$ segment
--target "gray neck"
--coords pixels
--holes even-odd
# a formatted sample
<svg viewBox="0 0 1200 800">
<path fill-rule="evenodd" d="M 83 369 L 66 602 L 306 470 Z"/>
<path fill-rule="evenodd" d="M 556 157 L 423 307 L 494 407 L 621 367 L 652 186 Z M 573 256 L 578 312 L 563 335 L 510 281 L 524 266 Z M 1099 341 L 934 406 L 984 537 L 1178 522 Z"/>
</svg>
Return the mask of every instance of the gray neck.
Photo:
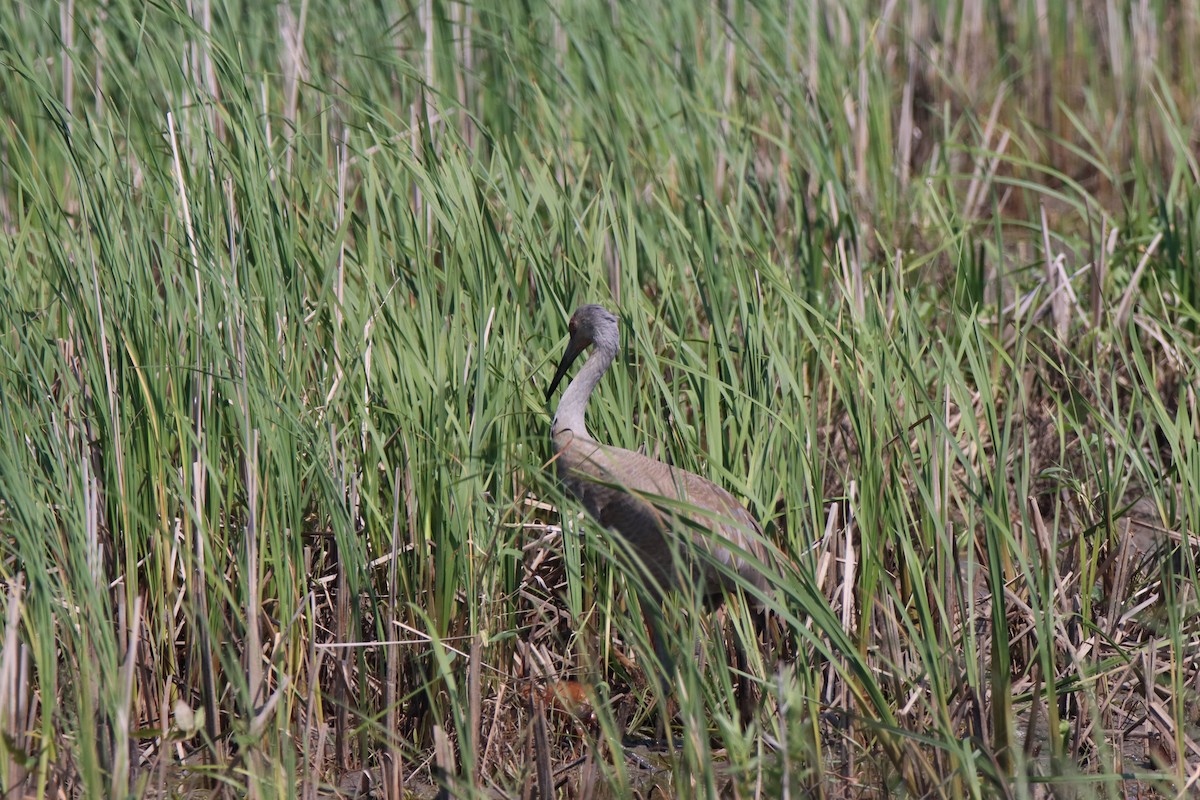
<svg viewBox="0 0 1200 800">
<path fill-rule="evenodd" d="M 597 342 L 594 350 L 576 376 L 569 384 L 564 392 L 558 405 L 552 426 L 552 436 L 569 431 L 577 438 L 591 438 L 587 433 L 584 419 L 587 402 L 593 390 L 616 356 L 616 348 L 605 346 Z"/>
</svg>

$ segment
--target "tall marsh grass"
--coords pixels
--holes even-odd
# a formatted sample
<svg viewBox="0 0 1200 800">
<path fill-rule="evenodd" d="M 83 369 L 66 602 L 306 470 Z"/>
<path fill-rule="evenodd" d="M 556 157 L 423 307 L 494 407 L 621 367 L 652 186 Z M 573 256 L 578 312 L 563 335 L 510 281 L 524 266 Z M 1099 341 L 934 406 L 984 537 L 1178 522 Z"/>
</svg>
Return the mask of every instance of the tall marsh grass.
<svg viewBox="0 0 1200 800">
<path fill-rule="evenodd" d="M 1200 203 L 1195 138 L 1200 5 L 1190 2 L 787 1 L 775 3 L 383 3 L 19 2 L 0 5 L 0 788 L 2 796 L 274 796 L 441 791 L 446 796 L 729 796 L 1184 796 L 1200 784 L 1198 287 Z M 592 524 L 551 478 L 546 388 L 576 304 L 603 301 L 622 319 L 623 352 L 589 409 L 596 437 L 706 475 L 744 499 L 788 561 L 773 595 L 734 599 L 717 615 L 680 596 L 668 607 L 682 657 L 672 697 L 656 697 L 652 655 L 618 542 Z M 768 605 L 775 632 L 735 671 L 731 643 L 755 638 L 749 600 Z M 679 747 L 665 752 L 637 743 L 666 723 Z M 759 701 L 752 719 L 739 719 L 735 695 L 749 681 Z"/>
</svg>

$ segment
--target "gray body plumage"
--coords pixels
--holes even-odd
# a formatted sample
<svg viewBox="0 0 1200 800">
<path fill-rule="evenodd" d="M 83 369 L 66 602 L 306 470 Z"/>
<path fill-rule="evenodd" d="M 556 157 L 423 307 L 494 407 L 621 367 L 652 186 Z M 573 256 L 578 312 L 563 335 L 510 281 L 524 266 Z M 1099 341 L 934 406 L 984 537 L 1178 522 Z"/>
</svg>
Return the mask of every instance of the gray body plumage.
<svg viewBox="0 0 1200 800">
<path fill-rule="evenodd" d="M 730 577 L 718 562 L 764 592 L 769 584 L 762 568 L 769 561 L 758 522 L 729 492 L 705 478 L 637 453 L 597 442 L 587 433 L 583 414 L 592 391 L 618 352 L 618 320 L 600 305 L 580 306 L 571 319 L 571 341 L 548 393 L 552 393 L 574 359 L 590 345 L 596 349 L 565 390 L 552 425 L 556 472 L 564 485 L 601 525 L 617 532 L 628 543 L 660 589 L 685 588 L 678 583 L 687 579 L 696 593 L 718 603 L 724 589 L 733 589 Z"/>
</svg>

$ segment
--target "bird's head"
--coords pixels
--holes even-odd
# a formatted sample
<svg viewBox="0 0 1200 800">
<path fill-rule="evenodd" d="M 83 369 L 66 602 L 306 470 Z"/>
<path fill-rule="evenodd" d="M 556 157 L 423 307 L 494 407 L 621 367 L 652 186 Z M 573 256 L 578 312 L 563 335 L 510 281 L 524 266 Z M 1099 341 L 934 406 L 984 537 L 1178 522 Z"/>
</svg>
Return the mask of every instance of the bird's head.
<svg viewBox="0 0 1200 800">
<path fill-rule="evenodd" d="M 570 340 L 547 392 L 547 399 L 551 396 L 574 361 L 590 346 L 595 344 L 598 348 L 615 354 L 618 347 L 618 318 L 601 305 L 587 304 L 576 309 L 569 323 Z"/>
</svg>

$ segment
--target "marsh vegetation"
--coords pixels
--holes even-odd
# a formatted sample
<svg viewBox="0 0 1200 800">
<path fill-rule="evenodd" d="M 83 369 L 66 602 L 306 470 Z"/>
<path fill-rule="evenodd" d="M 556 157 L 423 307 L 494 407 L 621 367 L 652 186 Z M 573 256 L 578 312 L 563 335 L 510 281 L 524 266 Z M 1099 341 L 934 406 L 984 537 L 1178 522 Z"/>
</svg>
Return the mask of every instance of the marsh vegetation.
<svg viewBox="0 0 1200 800">
<path fill-rule="evenodd" d="M 1200 786 L 1200 3 L 1166 1 L 809 0 L 652 3 L 0 2 L 0 796 L 1170 797 Z M 792 565 L 769 596 L 735 598 L 719 615 L 690 613 L 686 592 L 664 603 L 681 657 L 671 699 L 646 678 L 652 651 L 618 548 L 563 492 L 548 469 L 550 410 L 544 396 L 576 305 L 597 301 L 617 312 L 623 348 L 588 410 L 596 437 L 708 477 L 744 501 Z M 780 636 L 735 671 L 729 642 L 755 636 L 748 598 L 769 604 Z M 665 720 L 680 746 L 671 752 L 637 744 Z M 752 686 L 758 709 L 739 720 L 738 686 Z"/>
</svg>

